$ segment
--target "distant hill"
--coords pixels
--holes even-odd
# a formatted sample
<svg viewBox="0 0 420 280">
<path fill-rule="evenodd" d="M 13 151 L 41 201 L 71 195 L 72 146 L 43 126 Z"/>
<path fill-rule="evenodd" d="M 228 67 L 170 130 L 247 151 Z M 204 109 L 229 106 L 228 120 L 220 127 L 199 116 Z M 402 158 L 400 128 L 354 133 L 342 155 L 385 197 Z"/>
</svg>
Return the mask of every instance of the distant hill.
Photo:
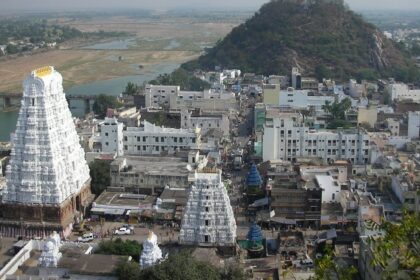
<svg viewBox="0 0 420 280">
<path fill-rule="evenodd" d="M 210 70 L 217 66 L 225 68 L 238 68 L 245 72 L 254 72 L 260 74 L 285 74 L 290 72 L 292 67 L 297 66 L 306 75 L 314 75 L 318 77 L 330 77 L 345 81 L 349 77 L 372 79 L 392 76 L 402 81 L 413 81 L 418 79 L 419 71 L 409 59 L 408 53 L 403 46 L 387 39 L 374 25 L 367 23 L 364 19 L 347 8 L 341 0 L 273 0 L 265 5 L 251 18 L 231 31 L 224 39 L 218 42 L 216 46 L 197 59 L 183 64 L 182 68 L 187 70 L 202 69 Z"/>
</svg>

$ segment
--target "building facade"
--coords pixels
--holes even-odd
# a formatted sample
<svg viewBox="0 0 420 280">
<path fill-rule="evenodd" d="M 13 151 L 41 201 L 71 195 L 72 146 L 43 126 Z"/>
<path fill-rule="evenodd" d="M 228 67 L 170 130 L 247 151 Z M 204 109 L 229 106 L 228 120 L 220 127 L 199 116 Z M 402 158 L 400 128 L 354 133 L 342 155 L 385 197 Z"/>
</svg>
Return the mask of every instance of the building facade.
<svg viewBox="0 0 420 280">
<path fill-rule="evenodd" d="M 155 155 L 174 154 L 177 150 L 200 149 L 201 143 L 201 132 L 200 128 L 190 129 L 182 129 L 168 128 L 157 126 L 146 121 L 144 121 L 144 127 L 128 127 L 123 133 L 124 154 L 131 155 Z"/>
<path fill-rule="evenodd" d="M 229 119 L 227 114 L 219 113 L 196 113 L 191 111 L 185 110 L 181 110 L 181 129 L 192 129 L 201 128 L 201 134 L 204 135 L 211 129 L 215 129 L 223 132 L 223 135 L 229 135 L 230 131 L 230 126 Z"/>
<path fill-rule="evenodd" d="M 418 89 L 411 89 L 405 84 L 399 83 L 395 83 L 387 86 L 388 94 L 390 94 L 392 101 L 396 100 L 400 101 L 405 100 L 410 100 L 417 103 L 420 103 L 420 90 Z"/>
<path fill-rule="evenodd" d="M 418 139 L 420 136 L 420 111 L 416 111 L 414 112 L 408 112 L 408 137 L 414 139 Z"/>
<path fill-rule="evenodd" d="M 62 86 L 62 76 L 50 66 L 34 70 L 26 79 L 23 84 L 23 96 L 15 133 L 12 139 L 13 147 L 9 164 L 6 171 L 7 184 L 3 192 L 0 221 L 0 231 L 3 236 L 43 236 L 56 230 L 65 236 L 70 234 L 73 222 L 78 218 L 77 213 L 83 214 L 90 198 L 90 182 L 89 169 L 84 156 L 84 152 L 80 145 L 79 140 Z"/>
<path fill-rule="evenodd" d="M 279 96 L 278 105 L 295 109 L 312 109 L 316 112 L 324 113 L 323 106 L 327 103 L 325 102 L 332 103 L 335 101 L 335 96 L 331 94 L 324 94 L 318 93 L 314 91 L 304 90 L 295 90 L 292 88 L 287 88 L 289 89 L 280 91 Z"/>
<path fill-rule="evenodd" d="M 107 118 L 100 124 L 100 132 L 101 146 L 102 152 L 107 153 L 112 153 L 118 156 L 122 156 L 124 154 L 123 147 L 123 123 L 118 122 L 116 118 Z"/>
<path fill-rule="evenodd" d="M 263 144 L 263 161 L 276 160 L 281 160 L 294 161 L 299 157 L 315 157 L 320 158 L 326 163 L 330 163 L 340 159 L 348 160 L 353 164 L 365 164 L 369 162 L 369 152 L 370 140 L 369 136 L 364 130 L 360 129 L 329 131 L 320 131 L 312 130 L 304 125 L 302 116 L 297 113 L 287 112 L 283 113 L 281 112 L 275 116 L 266 116 L 266 120 L 264 125 Z"/>
</svg>

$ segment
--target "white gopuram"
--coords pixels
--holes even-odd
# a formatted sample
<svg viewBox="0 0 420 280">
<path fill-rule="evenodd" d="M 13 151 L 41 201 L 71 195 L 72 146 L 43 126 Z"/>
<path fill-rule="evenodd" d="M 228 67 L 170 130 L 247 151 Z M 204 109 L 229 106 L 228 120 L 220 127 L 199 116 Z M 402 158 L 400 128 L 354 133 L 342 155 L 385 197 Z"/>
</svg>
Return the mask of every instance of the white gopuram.
<svg viewBox="0 0 420 280">
<path fill-rule="evenodd" d="M 185 209 L 180 232 L 179 239 L 180 244 L 188 245 L 211 246 L 234 246 L 236 239 L 236 224 L 233 212 L 226 189 L 221 179 L 221 170 L 213 169 L 206 172 L 200 171 L 195 173 L 195 182 L 190 191 L 187 204 Z"/>
<path fill-rule="evenodd" d="M 80 145 L 79 140 L 62 86 L 62 76 L 50 66 L 34 70 L 25 80 L 23 84 L 24 90 L 15 133 L 12 139 L 13 147 L 9 164 L 6 171 L 7 182 L 3 195 L 2 202 L 12 204 L 25 204 L 58 205 L 71 196 L 79 192 L 86 182 L 90 179 L 88 166 L 85 160 L 84 152 Z"/>
<path fill-rule="evenodd" d="M 38 260 L 40 268 L 41 267 L 57 267 L 58 262 L 62 255 L 59 251 L 61 244 L 61 240 L 59 234 L 55 232 L 53 232 L 47 239 L 44 244 L 42 252 L 40 257 Z"/>
<path fill-rule="evenodd" d="M 143 250 L 140 257 L 140 265 L 142 269 L 147 268 L 152 266 L 162 259 L 162 254 L 161 250 L 157 244 L 157 236 L 151 231 L 150 231 L 148 236 L 143 243 Z"/>
</svg>

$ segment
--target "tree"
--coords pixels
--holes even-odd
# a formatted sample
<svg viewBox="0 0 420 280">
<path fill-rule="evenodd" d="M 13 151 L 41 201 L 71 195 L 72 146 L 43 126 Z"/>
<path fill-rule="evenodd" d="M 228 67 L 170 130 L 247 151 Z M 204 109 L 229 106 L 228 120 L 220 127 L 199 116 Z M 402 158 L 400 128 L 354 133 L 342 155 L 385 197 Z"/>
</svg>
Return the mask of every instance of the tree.
<svg viewBox="0 0 420 280">
<path fill-rule="evenodd" d="M 91 189 L 93 194 L 97 195 L 101 194 L 110 184 L 110 166 L 109 162 L 101 160 L 95 160 L 89 164 L 91 181 Z"/>
<path fill-rule="evenodd" d="M 316 280 L 330 280 L 334 279 L 345 280 L 352 280 L 357 273 L 357 269 L 353 266 L 348 267 L 340 266 L 334 259 L 334 254 L 331 248 L 329 246 L 324 249 L 324 255 L 320 259 L 316 260 L 315 265 L 316 263 L 315 272 L 315 276 L 309 279 Z"/>
<path fill-rule="evenodd" d="M 348 98 L 346 98 L 339 102 L 335 101 L 333 103 L 327 102 L 322 107 L 325 112 L 326 113 L 330 115 L 330 121 L 329 126 L 333 126 L 337 127 L 342 126 L 348 126 L 348 124 L 345 119 L 345 115 L 347 111 L 351 108 L 351 100 Z M 337 125 L 332 125 L 332 124 L 336 124 Z"/>
<path fill-rule="evenodd" d="M 120 238 L 116 238 L 118 239 L 102 241 L 99 244 L 98 249 L 94 253 L 101 254 L 118 255 L 131 256 L 135 261 L 139 261 L 139 257 L 142 250 L 142 245 L 138 241 L 134 240 L 123 240 Z"/>
<path fill-rule="evenodd" d="M 244 280 L 246 279 L 241 269 L 237 267 L 230 267 L 225 271 L 220 271 L 209 263 L 196 260 L 191 254 L 190 250 L 184 250 L 179 253 L 170 254 L 168 258 L 161 263 L 149 268 L 142 270 L 141 271 L 137 263 L 127 263 L 127 262 L 119 264 L 116 271 L 119 279 L 123 280 L 194 280 L 198 279 L 209 280 Z"/>
<path fill-rule="evenodd" d="M 139 86 L 138 85 L 131 82 L 128 82 L 124 91 L 123 92 L 124 95 L 132 95 L 136 94 L 139 90 Z"/>
<path fill-rule="evenodd" d="M 323 64 L 320 65 L 317 65 L 315 68 L 315 75 L 319 82 L 322 82 L 323 78 L 329 79 L 332 75 L 331 71 Z"/>
<path fill-rule="evenodd" d="M 371 220 L 367 222 L 368 229 L 374 229 L 382 231 L 383 235 L 374 237 L 370 237 L 368 241 L 373 249 L 373 257 L 372 266 L 380 266 L 383 270 L 382 279 L 417 279 L 420 274 L 420 215 L 404 213 L 403 220 L 399 223 L 395 223 L 388 221 L 383 221 L 380 225 Z"/>
<path fill-rule="evenodd" d="M 110 95 L 100 94 L 95 100 L 95 101 L 92 108 L 94 112 L 99 118 L 103 118 L 106 116 L 106 112 L 108 108 L 116 108 L 119 104 L 116 97 Z"/>
</svg>

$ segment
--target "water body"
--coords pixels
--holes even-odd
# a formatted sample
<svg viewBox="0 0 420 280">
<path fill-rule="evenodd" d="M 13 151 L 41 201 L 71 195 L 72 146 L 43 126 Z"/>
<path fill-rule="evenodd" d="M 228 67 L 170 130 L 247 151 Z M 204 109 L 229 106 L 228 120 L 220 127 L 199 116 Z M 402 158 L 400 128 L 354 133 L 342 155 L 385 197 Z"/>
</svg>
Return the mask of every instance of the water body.
<svg viewBox="0 0 420 280">
<path fill-rule="evenodd" d="M 85 49 L 104 50 L 124 50 L 137 45 L 135 38 L 129 38 L 127 39 L 123 39 L 106 42 L 100 43 L 95 44 L 83 47 Z"/>
<path fill-rule="evenodd" d="M 173 50 L 180 47 L 181 45 L 176 39 L 172 39 L 169 43 L 164 49 L 165 50 Z"/>
<path fill-rule="evenodd" d="M 73 87 L 68 89 L 64 89 L 67 94 L 82 95 L 93 95 L 106 94 L 115 96 L 119 96 L 125 88 L 128 82 L 132 82 L 141 85 L 143 82 L 151 80 L 160 74 L 166 73 L 170 73 L 179 67 L 179 63 L 163 63 L 155 65 L 150 69 L 141 74 L 135 75 L 125 76 L 108 80 L 98 81 Z M 18 110 L 6 112 L 0 110 L 0 141 L 10 141 L 10 133 L 14 131 L 17 120 Z M 69 106 L 73 116 L 80 117 L 84 116 L 84 102 L 82 101 L 74 100 L 70 102 Z"/>
</svg>

